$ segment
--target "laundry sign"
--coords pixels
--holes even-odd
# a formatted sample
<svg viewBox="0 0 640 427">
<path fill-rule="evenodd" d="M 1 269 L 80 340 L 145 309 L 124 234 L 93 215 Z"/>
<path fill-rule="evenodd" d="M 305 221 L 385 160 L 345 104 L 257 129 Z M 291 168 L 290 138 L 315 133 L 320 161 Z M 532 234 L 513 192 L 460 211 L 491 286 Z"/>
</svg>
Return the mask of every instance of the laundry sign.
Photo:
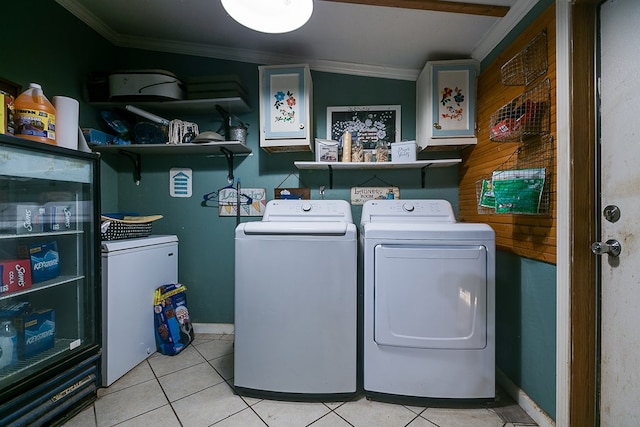
<svg viewBox="0 0 640 427">
<path fill-rule="evenodd" d="M 191 197 L 192 193 L 192 170 L 189 168 L 171 168 L 170 171 L 170 197 L 182 197 L 187 198 Z"/>
<path fill-rule="evenodd" d="M 399 187 L 388 186 L 384 187 L 351 187 L 351 205 L 363 205 L 367 200 L 382 199 L 400 199 L 400 192 Z"/>
</svg>

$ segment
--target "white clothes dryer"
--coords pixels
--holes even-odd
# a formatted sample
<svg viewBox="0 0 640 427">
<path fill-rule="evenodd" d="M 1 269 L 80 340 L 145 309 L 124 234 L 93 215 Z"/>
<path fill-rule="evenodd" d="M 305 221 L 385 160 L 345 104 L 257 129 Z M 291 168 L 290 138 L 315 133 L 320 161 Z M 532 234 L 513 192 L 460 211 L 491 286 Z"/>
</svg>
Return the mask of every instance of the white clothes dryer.
<svg viewBox="0 0 640 427">
<path fill-rule="evenodd" d="M 273 200 L 267 203 L 262 221 L 241 223 L 235 230 L 235 320 L 234 385 L 239 394 L 254 395 L 263 393 L 314 396 L 355 394 L 357 386 L 356 372 L 357 356 L 357 228 L 353 222 L 350 204 L 343 200 Z"/>
<path fill-rule="evenodd" d="M 495 398 L 495 232 L 487 224 L 457 223 L 450 202 L 443 200 L 371 200 L 363 205 L 360 234 L 363 268 L 363 341 L 363 379 L 365 394 L 375 393 L 430 398 Z"/>
</svg>

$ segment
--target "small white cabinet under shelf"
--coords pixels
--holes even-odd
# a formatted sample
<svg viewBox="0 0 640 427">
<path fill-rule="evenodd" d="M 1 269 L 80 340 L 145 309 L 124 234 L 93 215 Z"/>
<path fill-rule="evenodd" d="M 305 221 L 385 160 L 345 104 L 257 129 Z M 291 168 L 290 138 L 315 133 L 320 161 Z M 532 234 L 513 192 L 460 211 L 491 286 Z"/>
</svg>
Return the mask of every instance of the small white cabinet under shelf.
<svg viewBox="0 0 640 427">
<path fill-rule="evenodd" d="M 476 60 L 466 59 L 462 60 L 438 61 L 427 62 L 416 82 L 416 140 L 419 150 L 458 150 L 477 143 L 476 132 L 477 128 L 476 119 L 476 87 L 480 66 Z"/>
<path fill-rule="evenodd" d="M 421 169 L 421 183 L 424 188 L 426 169 L 430 167 L 449 167 L 454 166 L 460 163 L 462 159 L 434 159 L 432 160 L 420 160 L 413 162 L 327 162 L 301 161 L 295 161 L 294 164 L 299 170 L 325 170 L 329 171 L 330 177 L 330 188 L 332 188 L 334 170 L 380 170 L 403 169 Z"/>
</svg>

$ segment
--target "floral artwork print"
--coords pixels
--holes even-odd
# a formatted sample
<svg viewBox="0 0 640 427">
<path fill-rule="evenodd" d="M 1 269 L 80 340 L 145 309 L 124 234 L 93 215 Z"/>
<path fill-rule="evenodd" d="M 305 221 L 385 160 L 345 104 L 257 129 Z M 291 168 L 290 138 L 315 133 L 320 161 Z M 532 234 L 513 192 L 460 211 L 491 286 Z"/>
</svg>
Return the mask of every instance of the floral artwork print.
<svg viewBox="0 0 640 427">
<path fill-rule="evenodd" d="M 339 141 L 345 131 L 349 131 L 353 137 L 357 138 L 365 149 L 374 148 L 377 141 L 391 142 L 394 137 L 396 132 L 395 125 L 396 111 L 391 110 L 383 111 L 354 110 L 343 112 L 334 112 L 332 116 L 331 125 L 331 139 Z"/>
<path fill-rule="evenodd" d="M 296 104 L 296 99 L 291 91 L 287 91 L 286 95 L 283 91 L 279 91 L 274 94 L 275 100 L 274 106 L 277 111 L 277 113 L 274 118 L 275 122 L 282 122 L 291 123 L 295 122 L 295 112 L 294 108 Z"/>
<path fill-rule="evenodd" d="M 443 119 L 448 119 L 460 121 L 463 119 L 464 108 L 460 105 L 464 103 L 465 97 L 462 93 L 462 90 L 456 86 L 454 90 L 449 87 L 445 87 L 441 92 L 442 97 L 440 103 L 446 108 L 447 112 L 442 114 L 441 115 Z M 453 103 L 451 102 L 453 97 Z"/>
</svg>

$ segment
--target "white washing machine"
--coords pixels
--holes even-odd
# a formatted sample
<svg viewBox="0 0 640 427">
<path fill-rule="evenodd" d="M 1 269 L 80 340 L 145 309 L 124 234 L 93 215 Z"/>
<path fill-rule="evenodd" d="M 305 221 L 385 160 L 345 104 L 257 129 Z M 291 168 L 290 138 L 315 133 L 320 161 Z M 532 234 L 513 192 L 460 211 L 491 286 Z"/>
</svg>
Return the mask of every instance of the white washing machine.
<svg viewBox="0 0 640 427">
<path fill-rule="evenodd" d="M 342 200 L 273 200 L 267 203 L 262 221 L 241 223 L 235 230 L 235 320 L 234 385 L 238 393 L 249 395 L 263 392 L 313 396 L 351 394 L 356 392 L 357 337 L 356 332 L 357 256 L 357 228 L 353 223 L 350 204 Z"/>
<path fill-rule="evenodd" d="M 363 268 L 364 315 L 363 376 L 365 393 L 430 398 L 495 398 L 495 333 L 494 316 L 495 272 L 495 233 L 487 224 L 457 223 L 450 202 L 443 200 L 376 200 L 365 202 L 362 213 L 360 234 Z"/>
</svg>

